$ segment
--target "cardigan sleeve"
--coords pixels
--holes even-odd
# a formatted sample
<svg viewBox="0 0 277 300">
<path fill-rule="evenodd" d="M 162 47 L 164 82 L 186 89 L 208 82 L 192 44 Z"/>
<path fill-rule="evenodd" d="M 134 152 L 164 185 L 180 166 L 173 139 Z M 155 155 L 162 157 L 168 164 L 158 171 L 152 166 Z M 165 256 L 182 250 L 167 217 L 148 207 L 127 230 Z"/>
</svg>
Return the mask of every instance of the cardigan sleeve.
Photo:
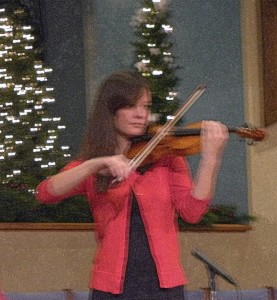
<svg viewBox="0 0 277 300">
<path fill-rule="evenodd" d="M 198 199 L 192 196 L 193 182 L 190 169 L 187 160 L 181 157 L 170 157 L 168 161 L 169 173 L 169 180 L 172 198 L 173 204 L 176 210 L 179 214 L 181 218 L 190 223 L 196 223 L 200 221 L 205 213 L 207 212 L 211 199 Z"/>
<path fill-rule="evenodd" d="M 65 199 L 76 195 L 85 195 L 86 193 L 86 182 L 84 181 L 80 184 L 75 187 L 70 191 L 67 193 L 60 195 L 56 195 L 51 192 L 52 190 L 50 186 L 51 184 L 51 180 L 50 182 L 51 176 L 40 183 L 36 188 L 35 192 L 36 200 L 42 203 L 49 204 L 57 203 L 60 202 Z M 83 162 L 79 161 L 72 161 L 59 171 L 62 172 L 71 169 L 81 164 Z"/>
</svg>

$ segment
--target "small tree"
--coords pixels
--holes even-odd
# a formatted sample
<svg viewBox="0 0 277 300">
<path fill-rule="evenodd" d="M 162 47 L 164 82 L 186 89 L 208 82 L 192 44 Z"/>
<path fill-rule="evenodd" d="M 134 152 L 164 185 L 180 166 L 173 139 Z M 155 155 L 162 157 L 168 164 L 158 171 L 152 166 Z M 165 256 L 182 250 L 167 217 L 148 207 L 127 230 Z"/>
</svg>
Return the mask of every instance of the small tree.
<svg viewBox="0 0 277 300">
<path fill-rule="evenodd" d="M 179 80 L 175 74 L 178 67 L 175 63 L 175 58 L 173 55 L 171 50 L 173 45 L 169 40 L 169 36 L 173 29 L 171 25 L 169 25 L 168 20 L 170 16 L 168 9 L 168 1 L 164 0 L 142 0 L 141 3 L 144 6 L 136 12 L 132 19 L 132 24 L 135 29 L 135 34 L 138 38 L 138 41 L 133 43 L 135 50 L 136 61 L 134 65 L 138 72 L 143 76 L 149 79 L 153 95 L 153 109 L 152 107 L 154 121 L 158 121 L 158 123 L 163 124 L 169 119 L 179 106 L 179 101 L 177 97 L 176 86 Z"/>
<path fill-rule="evenodd" d="M 7 188 L 32 189 L 44 178 L 56 171 L 59 166 L 64 163 L 69 155 L 67 146 L 59 147 L 58 142 L 58 135 L 65 127 L 60 124 L 61 117 L 52 117 L 48 109 L 48 104 L 55 102 L 53 95 L 53 88 L 46 85 L 48 75 L 52 70 L 44 66 L 41 49 L 39 45 L 39 37 L 34 26 L 30 25 L 30 18 L 27 8 L 21 5 L 19 1 L 13 0 L 0 7 L 0 171 L 0 178 L 1 190 Z"/>
<path fill-rule="evenodd" d="M 36 202 L 34 195 L 34 189 L 39 182 L 57 171 L 70 157 L 68 146 L 59 146 L 58 141 L 58 135 L 66 127 L 60 124 L 61 118 L 51 116 L 49 105 L 55 102 L 53 95 L 53 88 L 47 86 L 47 76 L 53 71 L 44 65 L 38 32 L 31 21 L 27 7 L 21 5 L 20 0 L 12 0 L 0 5 L 0 221 L 53 221 L 57 220 L 66 221 L 62 214 L 66 214 L 66 210 L 61 210 L 56 206 L 45 207 Z M 80 206 L 86 202 L 77 202 Z"/>
</svg>

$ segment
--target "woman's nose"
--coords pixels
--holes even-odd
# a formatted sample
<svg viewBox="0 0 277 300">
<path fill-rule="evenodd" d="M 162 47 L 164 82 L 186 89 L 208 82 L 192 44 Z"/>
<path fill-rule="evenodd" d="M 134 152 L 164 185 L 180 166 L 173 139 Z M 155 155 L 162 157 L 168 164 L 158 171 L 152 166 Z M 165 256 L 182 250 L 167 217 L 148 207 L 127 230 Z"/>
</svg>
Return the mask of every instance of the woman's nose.
<svg viewBox="0 0 277 300">
<path fill-rule="evenodd" d="M 140 106 L 138 107 L 136 107 L 135 114 L 136 112 L 136 116 L 141 117 L 139 118 L 146 117 L 147 113 L 146 109 L 144 107 Z"/>
</svg>

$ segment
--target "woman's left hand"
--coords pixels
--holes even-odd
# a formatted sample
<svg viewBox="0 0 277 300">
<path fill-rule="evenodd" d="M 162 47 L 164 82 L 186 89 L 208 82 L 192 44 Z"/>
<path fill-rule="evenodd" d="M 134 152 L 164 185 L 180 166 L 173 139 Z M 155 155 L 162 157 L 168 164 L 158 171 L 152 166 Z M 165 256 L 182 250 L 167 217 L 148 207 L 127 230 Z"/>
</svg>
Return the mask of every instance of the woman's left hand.
<svg viewBox="0 0 277 300">
<path fill-rule="evenodd" d="M 215 159 L 216 160 L 220 159 L 223 153 L 225 147 L 229 139 L 229 134 L 227 126 L 217 121 L 202 121 L 201 126 L 201 157 L 205 159 L 211 160 Z"/>
</svg>

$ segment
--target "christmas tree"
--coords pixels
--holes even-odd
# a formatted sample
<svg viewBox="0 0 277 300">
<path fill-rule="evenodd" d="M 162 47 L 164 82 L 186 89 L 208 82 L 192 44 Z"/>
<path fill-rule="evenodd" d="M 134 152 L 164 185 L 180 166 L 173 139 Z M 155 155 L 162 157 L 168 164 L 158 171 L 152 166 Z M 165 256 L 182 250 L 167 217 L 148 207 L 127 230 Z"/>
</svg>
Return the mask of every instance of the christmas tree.
<svg viewBox="0 0 277 300">
<path fill-rule="evenodd" d="M 60 118 L 51 116 L 47 105 L 54 102 L 53 88 L 46 86 L 48 74 L 53 70 L 43 65 L 42 57 L 34 27 L 28 24 L 29 17 L 27 9 L 20 5 L 18 1 L 12 1 L 0 9 L 0 132 L 0 180 L 2 185 L 11 186 L 11 184 L 23 184 L 32 188 L 43 178 L 55 171 L 58 164 L 65 161 L 65 157 L 69 156 L 68 147 L 59 147 L 57 140 L 60 131 L 66 128 L 60 124 Z"/>
<path fill-rule="evenodd" d="M 44 66 L 39 36 L 35 26 L 31 25 L 28 7 L 22 6 L 18 0 L 12 0 L 0 6 L 0 171 L 0 185 L 1 207 L 6 206 L 13 208 L 12 201 L 16 201 L 17 209 L 24 207 L 30 209 L 35 203 L 33 192 L 37 184 L 43 179 L 57 171 L 70 157 L 68 146 L 59 146 L 58 141 L 58 136 L 65 127 L 61 123 L 61 118 L 52 116 L 49 110 L 49 105 L 54 102 L 53 89 L 47 85 L 47 77 L 53 70 Z"/>
<path fill-rule="evenodd" d="M 153 104 L 152 109 L 153 115 L 153 121 L 163 124 L 172 117 L 179 105 L 179 101 L 177 97 L 176 86 L 179 80 L 175 74 L 178 67 L 175 63 L 175 58 L 172 53 L 172 43 L 169 38 L 174 28 L 168 22 L 170 15 L 168 9 L 168 0 L 143 0 L 141 2 L 143 7 L 136 12 L 132 19 L 132 24 L 135 29 L 134 33 L 138 37 L 138 41 L 133 43 L 136 59 L 135 66 L 138 72 L 149 80 L 153 95 Z"/>
</svg>

